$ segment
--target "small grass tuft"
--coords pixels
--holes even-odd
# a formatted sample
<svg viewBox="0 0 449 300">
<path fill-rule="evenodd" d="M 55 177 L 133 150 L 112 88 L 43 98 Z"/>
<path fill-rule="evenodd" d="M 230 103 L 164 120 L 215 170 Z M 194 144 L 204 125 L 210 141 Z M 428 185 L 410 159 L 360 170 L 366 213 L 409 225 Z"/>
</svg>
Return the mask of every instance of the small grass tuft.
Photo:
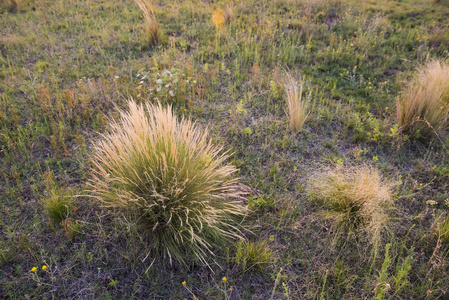
<svg viewBox="0 0 449 300">
<path fill-rule="evenodd" d="M 225 12 L 224 10 L 224 15 L 225 21 L 226 23 L 230 23 L 231 21 L 234 17 L 234 12 L 232 7 L 229 3 L 226 7 Z"/>
<path fill-rule="evenodd" d="M 133 0 L 139 7 L 142 12 L 144 18 L 146 22 L 146 35 L 148 40 L 150 44 L 154 45 L 158 43 L 162 36 L 162 29 L 159 23 L 157 22 L 152 5 L 148 0 Z"/>
<path fill-rule="evenodd" d="M 402 131 L 407 133 L 411 133 L 418 137 L 424 136 L 428 137 L 435 133 L 439 135 L 443 135 L 447 133 L 449 117 L 449 66 L 441 61 L 433 60 L 420 68 L 416 77 L 411 81 L 406 89 L 398 99 L 397 104 L 397 120 Z"/>
<path fill-rule="evenodd" d="M 254 272 L 261 271 L 265 271 L 273 259 L 274 251 L 272 251 L 266 240 L 262 241 L 250 242 L 245 242 L 239 241 L 237 244 L 236 262 L 240 269 L 244 272 L 251 270 Z"/>
<path fill-rule="evenodd" d="M 309 115 L 308 110 L 310 99 L 311 94 L 310 92 L 307 99 L 302 99 L 303 81 L 301 80 L 297 81 L 290 73 L 286 73 L 286 82 L 284 83 L 284 87 L 286 92 L 288 111 L 289 119 L 291 128 L 294 133 L 298 133 L 303 127 Z"/>
<path fill-rule="evenodd" d="M 72 211 L 73 205 L 73 191 L 69 188 L 51 187 L 48 192 L 48 196 L 43 199 L 42 202 L 44 209 L 48 215 L 51 221 L 55 223 L 59 223 L 64 220 L 67 219 Z"/>
<path fill-rule="evenodd" d="M 218 8 L 214 10 L 212 16 L 212 21 L 215 27 L 217 28 L 221 28 L 225 24 L 226 20 L 225 12 L 221 9 Z"/>
<path fill-rule="evenodd" d="M 336 233 L 336 237 L 343 235 L 344 233 L 353 234 L 365 232 L 369 237 L 372 244 L 376 247 L 380 244 L 381 234 L 389 220 L 388 211 L 393 205 L 392 191 L 396 184 L 395 182 L 384 180 L 379 171 L 371 167 L 365 166 L 357 167 L 340 167 L 323 171 L 312 177 L 309 181 L 307 189 L 310 197 L 322 205 L 325 210 L 323 213 L 324 217 L 333 221 L 333 226 Z"/>
<path fill-rule="evenodd" d="M 94 162 L 94 175 L 90 182 L 94 197 L 101 201 L 106 207 L 117 208 L 129 219 L 134 221 L 139 227 L 142 236 L 149 239 L 152 253 L 157 257 L 162 254 L 172 263 L 173 259 L 185 266 L 196 261 L 208 265 L 207 257 L 213 254 L 213 247 L 224 246 L 230 239 L 242 239 L 234 219 L 245 214 L 245 210 L 241 203 L 240 192 L 233 188 L 236 180 L 231 177 L 236 171 L 235 167 L 224 164 L 229 156 L 211 142 L 206 131 L 200 131 L 190 120 L 184 119 L 178 120 L 172 111 L 171 105 L 164 109 L 161 104 L 141 106 L 130 100 L 128 112 L 121 111 L 121 122 L 112 121 L 111 130 L 96 144 Z"/>
</svg>

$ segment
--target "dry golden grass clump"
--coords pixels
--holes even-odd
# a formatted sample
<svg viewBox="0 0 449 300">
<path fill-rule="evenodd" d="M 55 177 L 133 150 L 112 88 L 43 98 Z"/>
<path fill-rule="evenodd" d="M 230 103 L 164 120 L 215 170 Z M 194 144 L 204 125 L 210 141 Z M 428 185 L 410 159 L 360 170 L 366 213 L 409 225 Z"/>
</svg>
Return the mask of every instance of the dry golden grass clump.
<svg viewBox="0 0 449 300">
<path fill-rule="evenodd" d="M 302 99 L 303 82 L 302 80 L 298 81 L 293 78 L 289 73 L 286 73 L 286 81 L 284 84 L 287 100 L 288 113 L 290 126 L 293 132 L 297 133 L 302 129 L 309 115 L 308 110 L 309 105 L 310 101 L 310 92 L 307 99 Z"/>
<path fill-rule="evenodd" d="M 225 12 L 221 9 L 218 8 L 214 10 L 212 16 L 212 21 L 215 27 L 218 28 L 222 28 L 226 21 L 225 14 Z"/>
<path fill-rule="evenodd" d="M 93 177 L 90 181 L 94 196 L 107 207 L 116 208 L 128 218 L 134 220 L 144 238 L 148 238 L 154 255 L 163 254 L 171 263 L 173 259 L 185 265 L 197 260 L 207 265 L 207 257 L 213 255 L 212 248 L 226 244 L 230 239 L 242 239 L 234 218 L 244 215 L 245 210 L 240 204 L 240 192 L 235 189 L 235 180 L 231 177 L 236 171 L 235 167 L 224 164 L 229 155 L 222 152 L 221 148 L 213 145 L 206 131 L 201 131 L 189 120 L 176 118 L 170 106 L 164 108 L 160 105 L 137 105 L 132 99 L 129 103 L 129 112 L 121 111 L 121 121 L 112 121 L 111 130 L 97 144 L 95 149 Z"/>
<path fill-rule="evenodd" d="M 225 21 L 226 23 L 230 23 L 233 18 L 234 18 L 234 14 L 233 9 L 231 5 L 227 5 L 225 10 L 224 13 Z"/>
<path fill-rule="evenodd" d="M 134 0 L 134 1 L 139 7 L 142 12 L 144 18 L 146 22 L 146 34 L 150 44 L 157 44 L 161 38 L 162 34 L 162 29 L 160 25 L 157 21 L 151 3 L 147 0 Z"/>
<path fill-rule="evenodd" d="M 433 134 L 443 135 L 447 133 L 449 122 L 449 66 L 441 61 L 434 60 L 419 68 L 417 75 L 409 84 L 397 101 L 397 120 L 400 126 L 402 132 L 412 133 L 416 136 L 429 136 Z"/>
<path fill-rule="evenodd" d="M 388 210 L 392 207 L 393 203 L 392 192 L 397 183 L 389 181 L 383 179 L 379 171 L 371 167 L 365 166 L 357 167 L 339 167 L 335 169 L 329 169 L 322 171 L 310 179 L 308 185 L 308 192 L 310 197 L 323 206 L 324 210 L 322 213 L 326 219 L 331 219 L 333 223 L 333 229 L 336 233 L 336 237 L 346 234 L 366 234 L 369 238 L 371 243 L 376 247 L 380 244 L 381 233 L 389 221 Z"/>
</svg>

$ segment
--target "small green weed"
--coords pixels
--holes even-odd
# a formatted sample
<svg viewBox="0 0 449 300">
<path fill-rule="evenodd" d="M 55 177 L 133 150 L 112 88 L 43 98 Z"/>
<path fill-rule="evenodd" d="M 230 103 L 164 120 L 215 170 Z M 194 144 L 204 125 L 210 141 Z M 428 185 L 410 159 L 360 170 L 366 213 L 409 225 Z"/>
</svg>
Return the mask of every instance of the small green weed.
<svg viewBox="0 0 449 300">
<path fill-rule="evenodd" d="M 42 199 L 42 204 L 45 210 L 51 221 L 55 223 L 59 223 L 64 220 L 68 218 L 73 212 L 74 208 L 73 203 L 74 193 L 71 188 L 63 188 L 56 186 L 52 186 L 48 192 L 47 190 L 47 196 Z"/>
<path fill-rule="evenodd" d="M 239 268 L 243 272 L 258 272 L 265 271 L 273 260 L 274 251 L 272 251 L 269 245 L 266 240 L 253 242 L 251 241 L 246 242 L 240 241 L 237 244 L 237 251 L 235 260 Z"/>
</svg>

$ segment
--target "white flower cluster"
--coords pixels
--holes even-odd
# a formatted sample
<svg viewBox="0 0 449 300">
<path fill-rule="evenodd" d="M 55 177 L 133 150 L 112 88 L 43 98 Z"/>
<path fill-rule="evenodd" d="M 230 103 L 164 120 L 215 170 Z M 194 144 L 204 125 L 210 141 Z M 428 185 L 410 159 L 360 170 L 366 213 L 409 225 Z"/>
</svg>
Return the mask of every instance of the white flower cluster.
<svg viewBox="0 0 449 300">
<path fill-rule="evenodd" d="M 136 76 L 139 85 L 148 84 L 151 91 L 150 94 L 165 95 L 171 97 L 175 97 L 179 93 L 180 83 L 182 79 L 187 85 L 191 85 L 191 81 L 185 75 L 180 69 L 176 68 L 166 69 L 161 71 L 157 68 L 153 68 L 153 69 L 149 71 L 145 71 L 144 69 L 140 70 Z M 195 81 L 192 82 L 194 84 L 197 82 Z"/>
</svg>

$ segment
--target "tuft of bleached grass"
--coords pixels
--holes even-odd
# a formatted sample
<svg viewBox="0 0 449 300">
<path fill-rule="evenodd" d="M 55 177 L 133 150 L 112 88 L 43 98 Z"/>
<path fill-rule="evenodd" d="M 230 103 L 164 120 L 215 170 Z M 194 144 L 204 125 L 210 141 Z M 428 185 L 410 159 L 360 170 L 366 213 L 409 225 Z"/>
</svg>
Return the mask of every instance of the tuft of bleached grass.
<svg viewBox="0 0 449 300">
<path fill-rule="evenodd" d="M 414 79 L 410 82 L 397 101 L 397 120 L 402 132 L 408 133 L 412 133 L 417 136 L 431 136 L 432 134 L 445 135 L 449 126 L 449 66 L 443 62 L 438 60 L 432 60 L 425 65 L 420 67 L 417 74 Z"/>
<path fill-rule="evenodd" d="M 234 17 L 234 13 L 233 8 L 231 4 L 228 4 L 226 7 L 225 11 L 224 9 L 224 15 L 225 21 L 226 23 L 230 23 L 231 21 Z"/>
<path fill-rule="evenodd" d="M 311 93 L 310 92 L 306 100 L 302 96 L 303 84 L 303 80 L 297 80 L 290 74 L 286 72 L 286 79 L 284 84 L 284 88 L 286 93 L 287 106 L 288 110 L 287 113 L 289 117 L 289 122 L 291 130 L 295 133 L 298 133 L 304 126 L 309 114 L 308 109 L 309 106 Z"/>
<path fill-rule="evenodd" d="M 322 215 L 327 219 L 331 220 L 333 225 L 333 229 L 337 237 L 348 234 L 367 235 L 376 249 L 380 244 L 382 232 L 387 225 L 389 220 L 388 211 L 393 207 L 393 199 L 392 194 L 397 182 L 385 180 L 377 169 L 367 166 L 358 166 L 356 167 L 340 167 L 333 169 L 327 169 L 319 172 L 309 180 L 307 189 L 309 196 L 323 207 Z"/>
<path fill-rule="evenodd" d="M 225 13 L 222 9 L 218 8 L 214 10 L 212 14 L 212 21 L 215 27 L 219 29 L 219 28 L 223 27 L 226 21 L 226 17 Z"/>
<path fill-rule="evenodd" d="M 149 43 L 155 45 L 160 41 L 162 34 L 162 29 L 159 23 L 157 22 L 151 2 L 148 0 L 133 0 L 138 6 L 142 12 L 144 18 L 146 22 L 146 33 Z"/>
<path fill-rule="evenodd" d="M 208 257 L 214 256 L 213 249 L 227 244 L 230 239 L 243 239 L 235 219 L 245 214 L 245 209 L 241 204 L 241 193 L 235 189 L 236 180 L 232 175 L 236 172 L 236 168 L 225 163 L 229 155 L 210 141 L 207 130 L 201 130 L 189 119 L 177 119 L 169 105 L 166 109 L 159 104 L 138 105 L 130 99 L 128 111 L 121 111 L 121 121 L 112 121 L 109 132 L 96 144 L 93 165 L 93 174 L 90 184 L 93 196 L 102 202 L 104 206 L 118 209 L 129 219 L 134 220 L 143 238 L 148 238 L 151 246 L 150 251 L 156 258 L 162 256 L 189 266 L 190 262 L 198 261 L 207 265 Z"/>
</svg>

